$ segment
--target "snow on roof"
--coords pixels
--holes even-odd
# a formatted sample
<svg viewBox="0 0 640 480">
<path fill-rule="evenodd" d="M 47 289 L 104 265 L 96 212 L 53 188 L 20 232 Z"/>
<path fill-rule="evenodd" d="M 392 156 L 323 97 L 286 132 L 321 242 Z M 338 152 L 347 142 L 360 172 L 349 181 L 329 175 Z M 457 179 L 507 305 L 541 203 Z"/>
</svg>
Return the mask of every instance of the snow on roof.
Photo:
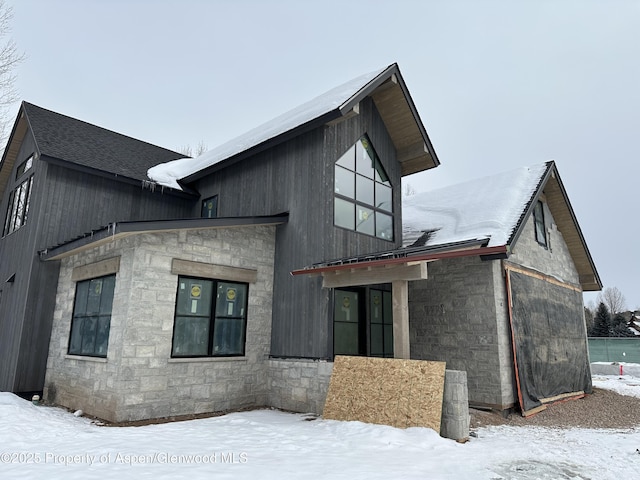
<svg viewBox="0 0 640 480">
<path fill-rule="evenodd" d="M 410 246 L 427 232 L 432 232 L 428 237 L 425 246 L 434 246 L 458 242 L 487 239 L 489 246 L 501 246 L 507 244 L 522 214 L 529 203 L 548 167 L 547 162 L 528 167 L 523 167 L 496 175 L 430 191 L 403 198 L 403 246 Z"/>
<path fill-rule="evenodd" d="M 213 149 L 206 152 L 195 158 L 184 158 L 160 164 L 149 169 L 147 173 L 150 179 L 158 184 L 182 190 L 177 181 L 243 152 L 266 141 L 322 116 L 341 107 L 370 82 L 389 67 L 386 67 L 358 77 L 323 94 Z"/>
</svg>

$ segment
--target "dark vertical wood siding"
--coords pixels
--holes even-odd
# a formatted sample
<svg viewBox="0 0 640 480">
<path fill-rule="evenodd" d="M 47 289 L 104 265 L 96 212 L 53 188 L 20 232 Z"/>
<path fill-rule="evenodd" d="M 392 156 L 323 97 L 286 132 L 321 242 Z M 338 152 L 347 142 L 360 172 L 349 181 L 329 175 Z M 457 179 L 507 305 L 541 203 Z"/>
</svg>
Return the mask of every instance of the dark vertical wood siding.
<svg viewBox="0 0 640 480">
<path fill-rule="evenodd" d="M 289 211 L 289 222 L 277 228 L 274 286 L 271 355 L 278 356 L 326 358 L 331 357 L 331 337 L 330 292 L 322 287 L 321 277 L 302 276 L 292 277 L 290 272 L 310 264 L 347 256 L 391 249 L 401 245 L 401 228 L 400 205 L 401 187 L 400 166 L 396 159 L 395 148 L 372 101 L 366 98 L 362 103 L 359 115 L 332 126 L 324 126 L 279 145 L 198 181 L 194 186 L 204 199 L 214 195 L 219 195 L 218 216 L 267 215 Z M 369 136 L 394 186 L 395 243 L 333 227 L 333 189 L 335 161 L 366 132 Z"/>
<path fill-rule="evenodd" d="M 11 274 L 16 273 L 16 281 L 12 284 L 0 284 L 3 291 L 0 306 L 0 390 L 23 391 L 34 391 L 42 389 L 46 366 L 59 269 L 58 262 L 41 262 L 36 252 L 112 222 L 138 220 L 185 218 L 191 216 L 197 201 L 166 195 L 159 190 L 155 192 L 109 178 L 101 177 L 51 164 L 41 158 L 34 162 L 34 180 L 28 219 L 24 226 L 0 240 L 0 252 L 3 262 L 0 266 L 0 281 L 4 282 Z M 25 158 L 36 149 L 32 137 L 28 133 L 22 144 L 19 159 Z M 7 188 L 0 208 L 3 222 L 11 186 Z"/>
</svg>

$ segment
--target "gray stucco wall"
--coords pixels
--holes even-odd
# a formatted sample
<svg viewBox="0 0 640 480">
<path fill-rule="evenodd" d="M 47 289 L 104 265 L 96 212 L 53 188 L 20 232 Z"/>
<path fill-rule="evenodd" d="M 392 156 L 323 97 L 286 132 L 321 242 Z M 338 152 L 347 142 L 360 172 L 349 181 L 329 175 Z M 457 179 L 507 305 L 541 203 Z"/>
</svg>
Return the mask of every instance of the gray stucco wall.
<svg viewBox="0 0 640 480">
<path fill-rule="evenodd" d="M 517 401 L 506 288 L 503 267 L 501 260 L 483 261 L 475 257 L 435 261 L 428 265 L 428 279 L 409 283 L 409 305 L 411 358 L 445 361 L 448 369 L 467 371 L 469 403 L 485 405 L 498 409 L 511 408 Z M 539 245 L 535 239 L 533 217 L 529 217 L 509 259 L 510 263 L 524 266 L 573 285 L 578 284 L 578 275 L 561 233 L 558 229 L 548 208 L 545 203 L 545 219 L 549 244 L 548 248 Z"/>
<path fill-rule="evenodd" d="M 166 232 L 131 236 L 70 257 L 62 261 L 45 384 L 44 399 L 112 421 L 121 421 L 224 410 L 267 403 L 266 362 L 269 353 L 275 228 L 263 226 L 210 230 Z M 244 357 L 184 359 L 171 359 L 171 351 L 177 282 L 177 275 L 171 273 L 172 258 L 257 270 L 257 281 L 249 286 L 247 320 L 246 353 Z M 120 267 L 116 279 L 107 359 L 67 355 L 75 288 L 71 276 L 74 268 L 120 255 Z"/>
</svg>

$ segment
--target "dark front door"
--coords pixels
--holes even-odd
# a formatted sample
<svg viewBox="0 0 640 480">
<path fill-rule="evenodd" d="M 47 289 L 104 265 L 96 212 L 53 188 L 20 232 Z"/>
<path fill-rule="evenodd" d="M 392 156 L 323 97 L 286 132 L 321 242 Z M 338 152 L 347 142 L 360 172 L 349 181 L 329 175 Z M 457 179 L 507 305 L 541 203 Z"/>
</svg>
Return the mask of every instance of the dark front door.
<svg viewBox="0 0 640 480">
<path fill-rule="evenodd" d="M 393 357 L 393 333 L 392 300 L 390 286 L 383 285 L 372 287 L 354 287 L 334 290 L 334 339 L 333 346 L 335 355 L 355 355 L 385 357 Z"/>
</svg>

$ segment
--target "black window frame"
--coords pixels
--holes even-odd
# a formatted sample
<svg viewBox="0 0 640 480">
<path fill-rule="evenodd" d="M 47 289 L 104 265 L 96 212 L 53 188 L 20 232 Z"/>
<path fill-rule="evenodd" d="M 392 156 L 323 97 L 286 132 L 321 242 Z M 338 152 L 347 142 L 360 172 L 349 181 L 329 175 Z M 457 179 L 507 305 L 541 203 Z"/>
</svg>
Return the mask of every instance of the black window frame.
<svg viewBox="0 0 640 480">
<path fill-rule="evenodd" d="M 19 164 L 16 170 L 15 180 L 19 179 L 22 175 L 29 171 L 32 167 L 33 166 L 34 154 L 31 154 L 28 158 Z"/>
<path fill-rule="evenodd" d="M 115 293 L 116 273 L 87 279 L 76 282 L 73 311 L 71 321 L 67 351 L 67 355 L 107 358 L 108 350 L 113 303 Z M 88 285 L 86 292 L 87 298 L 83 303 L 88 304 L 88 298 L 91 292 L 91 282 L 95 282 L 101 279 L 100 288 L 99 312 L 87 312 L 85 306 L 85 311 L 78 313 L 78 308 L 79 304 L 82 300 L 78 297 L 83 285 Z M 93 335 L 93 347 L 90 351 L 83 349 L 85 330 L 90 327 L 85 326 L 95 317 L 96 326 Z M 102 308 L 103 304 L 104 282 L 107 279 L 113 279 L 110 303 L 108 307 L 108 313 L 104 312 Z M 104 346 L 104 354 L 95 348 L 103 346 L 97 342 L 100 334 L 100 325 L 107 324 L 106 339 Z M 75 335 L 79 330 L 80 340 L 81 338 L 80 347 L 76 348 L 74 344 Z M 90 332 L 87 332 L 87 337 L 89 337 Z"/>
<path fill-rule="evenodd" d="M 388 175 L 368 135 L 364 134 L 358 141 L 339 157 L 334 164 L 334 181 L 333 222 L 335 227 L 391 242 L 395 242 L 395 224 L 396 219 L 393 202 L 394 188 Z M 372 162 L 371 168 L 373 175 L 369 176 L 359 171 L 358 158 L 358 149 L 360 145 L 365 149 Z M 353 207 L 353 226 L 348 226 L 337 221 L 339 203 L 348 208 Z M 352 176 L 352 185 L 346 185 L 348 193 L 340 192 L 338 177 L 340 173 Z M 373 198 L 373 202 L 367 202 L 361 198 L 365 195 L 360 195 L 361 187 L 366 184 L 371 186 L 370 194 Z M 384 228 L 382 221 L 387 217 L 391 220 L 390 237 L 385 236 L 382 232 Z M 373 219 L 372 230 L 371 234 L 360 227 L 368 221 L 370 215 Z M 353 166 L 344 164 L 351 161 L 346 157 L 353 155 Z M 363 218 L 359 219 L 359 212 L 361 213 Z M 381 195 L 388 190 L 388 195 Z M 388 202 L 382 200 L 387 198 Z"/>
<path fill-rule="evenodd" d="M 218 218 L 218 195 L 214 195 L 203 200 L 202 199 L 201 208 L 201 218 Z M 205 215 L 205 208 L 208 202 L 211 202 L 215 204 L 215 208 L 208 208 L 207 211 L 214 211 L 214 215 Z"/>
<path fill-rule="evenodd" d="M 171 350 L 171 358 L 215 358 L 244 357 L 246 354 L 246 342 L 248 318 L 249 283 L 230 280 L 201 277 L 189 275 L 179 275 L 177 283 L 176 302 L 174 313 L 174 320 Z M 185 353 L 185 354 L 176 353 L 176 340 L 177 318 L 181 317 L 185 318 L 190 316 L 196 318 L 208 318 L 208 341 L 206 354 Z M 211 286 L 209 311 L 209 315 L 187 315 L 179 313 L 179 306 L 181 291 L 181 282 L 185 280 L 192 281 L 210 282 Z M 230 353 L 219 353 L 215 351 L 216 328 L 218 319 L 229 320 L 242 320 L 242 329 L 240 341 L 241 351 Z M 239 285 L 244 287 L 244 299 L 241 309 L 242 315 L 218 315 L 218 291 L 221 284 Z"/>
<path fill-rule="evenodd" d="M 33 180 L 34 176 L 31 175 L 22 181 L 10 192 L 3 229 L 3 237 L 8 235 L 18 230 L 27 223 L 32 191 L 33 191 Z"/>
<path fill-rule="evenodd" d="M 534 228 L 535 238 L 538 244 L 539 244 L 547 249 L 548 244 L 546 231 L 546 227 L 544 209 L 544 203 L 540 200 L 538 200 L 534 208 L 533 214 L 534 222 Z"/>
</svg>

